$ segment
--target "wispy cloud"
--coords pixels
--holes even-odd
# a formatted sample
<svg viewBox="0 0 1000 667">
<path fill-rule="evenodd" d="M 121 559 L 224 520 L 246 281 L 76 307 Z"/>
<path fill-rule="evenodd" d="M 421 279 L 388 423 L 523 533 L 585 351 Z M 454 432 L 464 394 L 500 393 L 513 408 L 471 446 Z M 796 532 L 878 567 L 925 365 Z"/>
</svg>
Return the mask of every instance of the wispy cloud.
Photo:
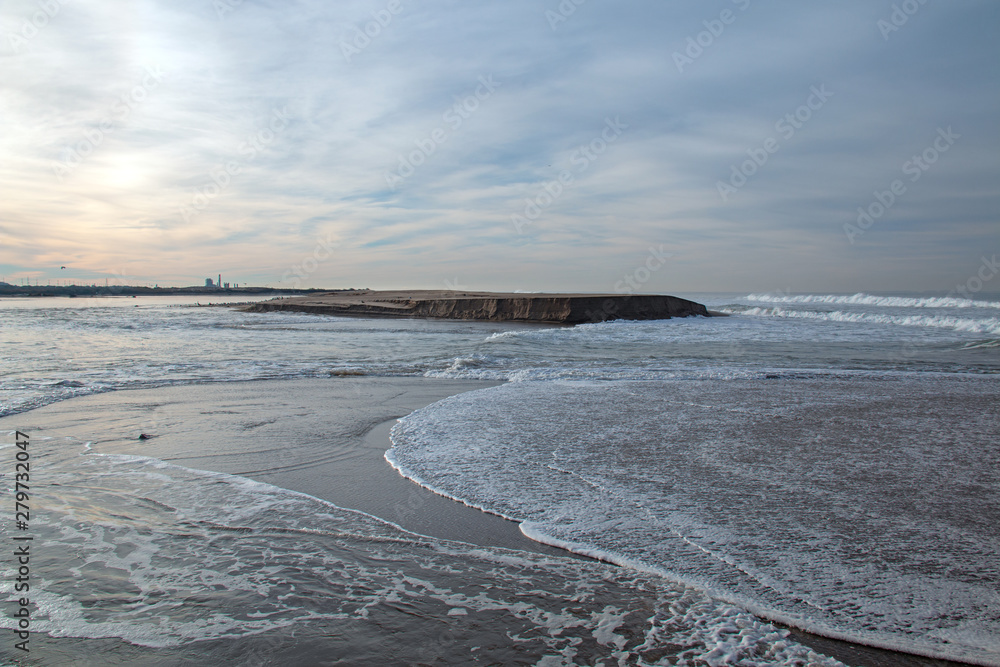
<svg viewBox="0 0 1000 667">
<path fill-rule="evenodd" d="M 610 290 L 656 246 L 673 254 L 642 286 L 643 291 L 767 289 L 778 283 L 805 290 L 950 289 L 953 275 L 966 275 L 985 247 L 1000 246 L 998 175 L 1000 90 L 996 40 L 1000 9 L 991 2 L 928 3 L 884 38 L 893 3 L 848 2 L 782 6 L 754 2 L 585 4 L 552 25 L 558 3 L 469 4 L 455 1 L 229 2 L 225 11 L 204 0 L 66 1 L 36 26 L 37 1 L 13 0 L 0 7 L 0 188 L 0 262 L 6 275 L 56 275 L 68 256 L 82 277 L 122 271 L 150 281 L 192 283 L 222 270 L 242 283 L 276 283 L 325 239 L 336 239 L 336 249 L 303 278 L 303 284 L 436 287 L 457 276 L 469 288 Z M 935 131 L 950 124 L 964 138 L 865 234 L 849 244 L 842 230 Z M 787 137 L 775 126 L 822 84 L 835 94 Z M 727 201 L 717 188 L 773 136 L 778 145 Z M 520 233 L 510 220 L 565 172 L 574 177 Z M 580 149 L 593 143 L 610 117 L 629 126 L 582 170 Z M 699 55 L 679 71 L 674 57 L 707 30 Z"/>
</svg>

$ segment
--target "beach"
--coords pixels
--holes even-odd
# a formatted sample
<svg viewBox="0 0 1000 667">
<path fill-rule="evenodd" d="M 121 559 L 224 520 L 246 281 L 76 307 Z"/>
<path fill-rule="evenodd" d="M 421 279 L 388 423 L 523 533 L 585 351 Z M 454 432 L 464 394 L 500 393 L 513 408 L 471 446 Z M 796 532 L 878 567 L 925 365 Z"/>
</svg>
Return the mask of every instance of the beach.
<svg viewBox="0 0 1000 667">
<path fill-rule="evenodd" d="M 818 3 L 552 2 L 87 2 L 7 0 L 0 7 L 6 34 L 0 104 L 3 111 L 0 295 L 0 666 L 529 665 L 540 667 L 1000 667 L 1000 134 L 997 130 L 1000 3 L 903 1 Z"/>
<path fill-rule="evenodd" d="M 237 475 L 313 496 L 339 506 L 372 514 L 415 533 L 451 540 L 562 555 L 567 553 L 526 539 L 517 529 L 516 524 L 448 500 L 400 477 L 386 463 L 383 456 L 390 443 L 389 431 L 396 419 L 447 396 L 499 383 L 415 378 L 362 377 L 236 383 L 214 383 L 92 395 L 51 405 L 1 422 L 16 422 L 19 429 L 37 435 L 87 437 L 95 452 L 153 457 L 180 466 Z"/>
<path fill-rule="evenodd" d="M 558 656 L 589 661 L 637 646 L 636 656 L 662 658 L 667 646 L 679 653 L 717 649 L 719 629 L 702 638 L 697 624 L 682 626 L 701 615 L 742 616 L 734 609 L 718 606 L 698 592 L 530 541 L 510 522 L 438 496 L 398 476 L 384 461 L 389 426 L 399 417 L 436 399 L 497 383 L 409 378 L 335 378 L 204 384 L 90 395 L 0 420 L 0 429 L 15 428 L 30 435 L 36 451 L 48 449 L 65 463 L 81 457 L 112 465 L 89 479 L 78 470 L 59 476 L 43 455 L 34 467 L 40 516 L 64 503 L 76 518 L 61 529 L 87 533 L 82 550 L 48 554 L 44 544 L 35 550 L 47 559 L 35 572 L 59 589 L 60 569 L 74 572 L 78 611 L 62 616 L 71 623 L 44 625 L 50 636 L 34 634 L 31 656 L 42 664 L 203 664 L 206 658 L 243 664 L 526 664 Z M 247 560 L 260 549 L 283 551 L 282 568 L 292 568 L 317 594 L 290 634 L 278 623 L 273 629 L 234 636 L 225 628 L 214 637 L 196 620 L 197 641 L 181 640 L 193 619 L 246 614 L 245 600 L 237 611 L 224 598 L 241 591 L 240 578 L 260 575 L 263 563 Z M 179 527 L 168 522 L 192 523 L 187 484 L 218 484 L 224 480 L 199 471 L 225 473 L 226 488 L 195 523 L 209 525 L 202 547 L 183 548 L 168 561 L 221 557 L 235 577 L 178 585 L 179 570 L 165 577 L 151 569 L 159 550 L 126 548 L 110 536 L 123 529 L 144 534 L 153 520 L 168 535 Z M 276 518 L 290 524 L 308 519 L 307 533 L 323 540 L 319 550 L 311 554 L 297 542 L 282 547 L 275 538 L 288 529 L 300 540 L 303 527 L 276 527 L 273 515 L 257 526 L 233 493 L 260 500 L 242 479 L 268 484 L 262 513 L 291 501 L 297 511 Z M 762 623 L 749 630 L 734 617 L 731 651 L 746 643 L 778 659 L 787 653 L 781 631 Z M 417 534 L 405 533 L 360 515 L 347 518 L 336 510 L 336 530 L 323 529 L 325 513 L 303 518 L 296 505 L 332 510 L 315 499 L 375 515 Z M 652 641 L 650 619 L 664 614 L 664 599 L 684 609 L 670 642 Z M 325 583 L 331 552 L 350 573 L 350 591 Z M 155 608 L 166 589 L 178 618 L 172 632 L 163 632 Z M 135 592 L 121 596 L 115 571 L 124 571 Z M 78 495 L 60 488 L 47 502 L 46 483 L 59 487 L 79 481 Z M 168 470 L 169 484 L 147 486 L 145 479 Z M 132 617 L 140 600 L 151 616 L 146 623 Z M 458 603 L 482 604 L 481 617 Z M 281 612 L 296 615 L 303 609 L 282 604 Z M 268 594 L 255 605 L 275 605 Z M 118 620 L 96 621 L 104 612 Z M 802 647 L 789 654 L 813 655 Z M 517 627 L 524 636 L 510 640 Z"/>
<path fill-rule="evenodd" d="M 931 297 L 724 295 L 694 300 L 730 317 L 608 322 L 572 326 L 439 319 L 369 318 L 195 307 L 179 297 L 20 300 L 6 305 L 0 341 L 9 352 L 0 386 L 0 456 L 13 474 L 13 430 L 26 432 L 31 440 L 30 525 L 7 536 L 31 537 L 30 658 L 38 664 L 505 664 L 760 664 L 945 665 L 918 653 L 986 665 L 997 664 L 994 593 L 996 501 L 997 305 Z M 7 565 L 0 583 L 12 601 L 15 572 Z M 16 660 L 12 642 L 0 645 L 0 659 Z"/>
<path fill-rule="evenodd" d="M 172 465 L 244 477 L 372 515 L 416 534 L 402 549 L 418 563 L 427 545 L 419 535 L 484 547 L 496 547 L 556 559 L 542 562 L 576 561 L 581 568 L 551 573 L 547 595 L 561 596 L 564 586 L 591 585 L 597 575 L 606 595 L 635 596 L 656 580 L 617 582 L 617 568 L 527 539 L 515 523 L 437 495 L 399 476 L 383 459 L 395 420 L 440 399 L 460 393 L 500 385 L 496 382 L 373 377 L 335 377 L 317 379 L 200 384 L 97 394 L 60 402 L 20 415 L 0 419 L 0 429 L 16 428 L 53 447 L 66 447 L 84 437 L 91 453 L 121 457 L 151 457 Z M 90 664 L 126 662 L 130 664 L 180 664 L 206 652 L 246 664 L 279 664 L 280 658 L 316 664 L 360 664 L 398 654 L 406 661 L 427 658 L 429 664 L 452 651 L 462 652 L 462 642 L 482 640 L 475 632 L 464 638 L 458 627 L 424 645 L 417 641 L 412 655 L 403 650 L 403 628 L 366 625 L 357 629 L 355 620 L 300 641 L 281 632 L 256 634 L 236 641 L 221 638 L 175 647 L 141 646 L 113 639 L 50 638 L 36 635 L 34 655 L 43 656 L 43 664 Z M 949 664 L 827 639 L 793 630 L 789 636 L 819 651 L 857 665 L 942 665 Z M 494 645 L 481 656 L 485 665 L 494 660 L 533 661 L 547 653 L 540 645 L 534 649 L 494 639 Z M 348 626 L 381 647 L 368 656 L 350 639 L 332 639 Z M 597 643 L 579 657 L 591 660 L 615 652 Z M 494 618 L 499 630 L 511 620 Z M 45 467 L 35 473 L 44 486 Z M 647 619 L 636 618 L 636 634 Z M 391 603 L 392 595 L 385 595 L 379 604 Z M 635 600 L 641 608 L 654 602 Z"/>
</svg>

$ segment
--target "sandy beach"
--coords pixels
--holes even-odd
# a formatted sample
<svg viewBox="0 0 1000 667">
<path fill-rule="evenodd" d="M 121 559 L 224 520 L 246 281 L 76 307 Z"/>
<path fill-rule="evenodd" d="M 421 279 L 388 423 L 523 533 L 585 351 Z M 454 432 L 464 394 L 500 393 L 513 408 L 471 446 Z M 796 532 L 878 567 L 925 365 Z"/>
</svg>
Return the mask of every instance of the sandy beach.
<svg viewBox="0 0 1000 667">
<path fill-rule="evenodd" d="M 562 555 L 567 553 L 529 540 L 518 531 L 517 524 L 446 499 L 400 477 L 382 458 L 390 444 L 389 431 L 397 418 L 449 395 L 497 384 L 488 382 L 369 377 L 205 384 L 97 394 L 59 403 L 4 420 L 40 436 L 72 436 L 91 441 L 95 452 L 150 456 L 182 466 L 239 475 L 320 498 L 341 507 L 363 511 L 420 534 L 457 541 Z"/>
<path fill-rule="evenodd" d="M 190 385 L 105 393 L 73 399 L 0 420 L 0 428 L 28 431 L 34 439 L 72 437 L 90 441 L 95 452 L 153 457 L 180 466 L 238 475 L 313 496 L 342 507 L 359 510 L 386 520 L 414 533 L 477 545 L 512 549 L 551 556 L 581 558 L 527 539 L 520 533 L 517 524 L 441 497 L 400 477 L 382 458 L 390 444 L 389 431 L 396 419 L 446 396 L 498 384 L 494 382 L 396 377 L 334 377 L 326 378 Z M 852 665 L 944 665 L 948 664 L 840 642 L 793 631 L 792 636 L 802 643 Z M 73 654 L 73 646 L 85 641 L 91 652 L 119 658 L 127 655 L 130 664 L 155 663 L 155 653 L 110 639 L 90 640 L 63 639 L 45 641 L 45 654 L 54 659 Z"/>
</svg>

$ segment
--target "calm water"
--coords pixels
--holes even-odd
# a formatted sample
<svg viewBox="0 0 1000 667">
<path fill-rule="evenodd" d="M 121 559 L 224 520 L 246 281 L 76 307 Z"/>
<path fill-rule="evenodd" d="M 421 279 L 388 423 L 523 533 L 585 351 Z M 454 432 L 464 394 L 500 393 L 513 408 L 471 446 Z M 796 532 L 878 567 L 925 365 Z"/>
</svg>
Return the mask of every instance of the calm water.
<svg viewBox="0 0 1000 667">
<path fill-rule="evenodd" d="M 174 384 L 325 376 L 346 373 L 510 380 L 501 387 L 462 394 L 417 411 L 398 425 L 389 458 L 403 473 L 447 495 L 520 521 L 530 537 L 633 566 L 624 570 L 415 538 L 382 523 L 299 494 L 235 477 L 172 466 L 152 458 L 100 456 L 87 449 L 85 432 L 46 455 L 46 509 L 33 524 L 47 545 L 52 572 L 74 570 L 45 582 L 36 629 L 58 636 L 120 642 L 181 661 L 194 641 L 220 660 L 265 661 L 289 632 L 321 651 L 329 624 L 352 628 L 350 654 L 380 660 L 368 619 L 413 635 L 411 660 L 441 655 L 468 661 L 470 645 L 499 646 L 523 636 L 525 654 L 588 662 L 602 652 L 653 663 L 709 655 L 743 665 L 804 661 L 808 652 L 744 610 L 828 635 L 926 654 L 1000 665 L 1000 544 L 993 534 L 1000 517 L 997 397 L 1000 392 L 1000 296 L 965 300 L 912 295 L 687 295 L 730 317 L 556 327 L 486 323 L 354 319 L 196 307 L 186 298 L 25 299 L 0 301 L 0 416 L 84 394 Z M 61 564 L 55 544 L 85 558 Z M 442 633 L 433 620 L 449 620 L 449 634 Z"/>
</svg>

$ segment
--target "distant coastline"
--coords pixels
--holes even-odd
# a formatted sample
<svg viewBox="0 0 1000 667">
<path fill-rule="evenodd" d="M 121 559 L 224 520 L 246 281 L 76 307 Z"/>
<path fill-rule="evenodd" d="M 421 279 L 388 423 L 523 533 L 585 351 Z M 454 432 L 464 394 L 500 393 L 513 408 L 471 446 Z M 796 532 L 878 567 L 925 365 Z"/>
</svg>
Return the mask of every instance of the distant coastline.
<svg viewBox="0 0 1000 667">
<path fill-rule="evenodd" d="M 171 287 L 158 287 L 119 285 L 39 285 L 24 286 L 0 283 L 0 296 L 48 297 L 135 296 L 198 295 L 218 296 L 223 295 L 283 295 L 324 294 L 342 290 L 320 289 L 295 289 L 264 287 L 243 287 L 233 288 L 209 286 Z"/>
</svg>

